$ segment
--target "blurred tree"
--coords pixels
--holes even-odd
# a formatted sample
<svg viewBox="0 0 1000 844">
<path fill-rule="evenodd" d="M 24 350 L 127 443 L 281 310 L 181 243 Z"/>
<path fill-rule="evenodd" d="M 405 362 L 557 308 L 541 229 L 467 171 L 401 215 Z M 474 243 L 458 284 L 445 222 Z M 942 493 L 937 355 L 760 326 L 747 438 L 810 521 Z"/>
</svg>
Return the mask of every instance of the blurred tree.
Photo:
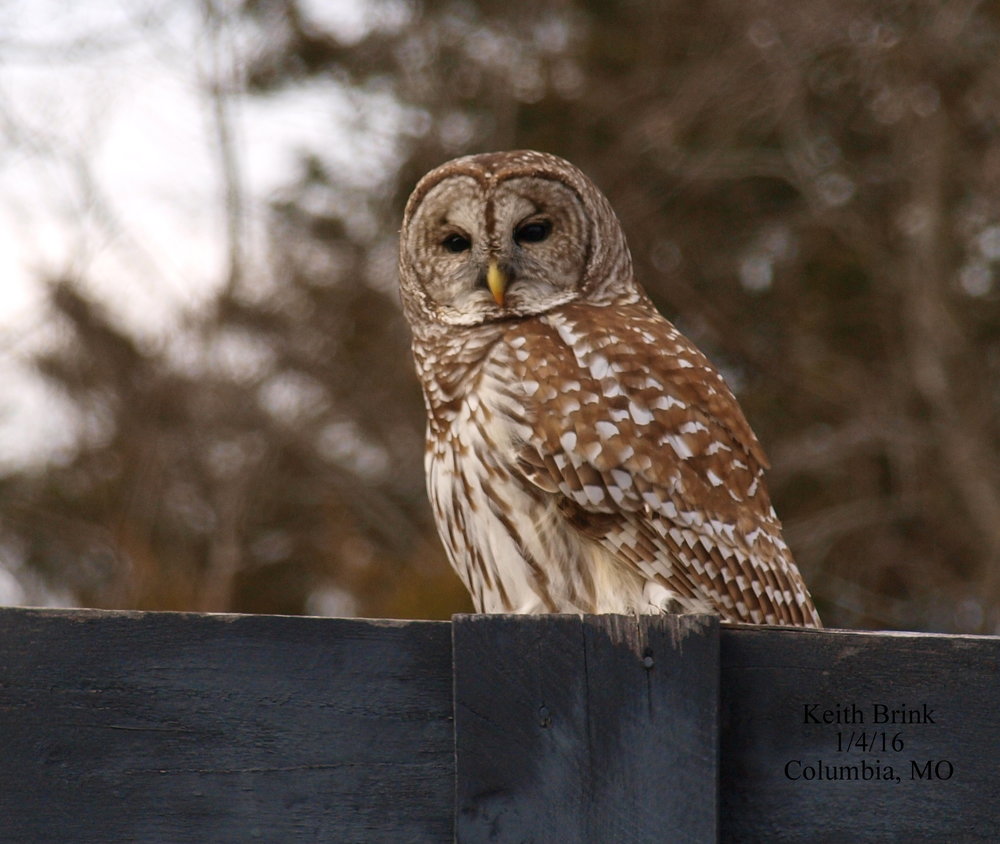
<svg viewBox="0 0 1000 844">
<path fill-rule="evenodd" d="M 358 105 L 354 137 L 378 150 L 382 173 L 355 173 L 349 149 L 315 149 L 303 154 L 298 175 L 269 211 L 271 266 L 253 273 L 238 260 L 211 313 L 193 316 L 186 342 L 196 353 L 140 348 L 67 281 L 52 285 L 52 304 L 72 330 L 65 343 L 38 362 L 91 419 L 92 434 L 68 463 L 2 481 L 3 525 L 32 566 L 67 584 L 80 601 L 96 605 L 440 616 L 468 607 L 434 537 L 422 490 L 422 412 L 395 290 L 395 234 L 408 191 L 425 170 L 464 152 L 525 147 L 562 154 L 584 169 L 609 196 L 629 235 L 639 277 L 662 309 L 724 369 L 773 461 L 771 491 L 793 549 L 828 625 L 993 632 L 1000 629 L 1000 414 L 1000 296 L 995 285 L 1000 242 L 1000 10 L 986 3 L 901 0 L 875 7 L 860 0 L 673 4 L 652 15 L 647 4 L 621 0 L 462 2 L 368 0 L 366 30 L 349 36 L 323 26 L 304 1 L 248 0 L 236 14 L 254 48 L 240 77 L 252 97 L 323 81 L 348 91 Z"/>
</svg>

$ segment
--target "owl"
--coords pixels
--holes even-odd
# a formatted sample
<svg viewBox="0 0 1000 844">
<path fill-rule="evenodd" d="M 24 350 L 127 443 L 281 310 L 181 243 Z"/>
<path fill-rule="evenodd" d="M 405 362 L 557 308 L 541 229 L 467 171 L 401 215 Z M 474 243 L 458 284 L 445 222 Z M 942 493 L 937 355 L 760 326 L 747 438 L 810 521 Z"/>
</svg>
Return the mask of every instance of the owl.
<svg viewBox="0 0 1000 844">
<path fill-rule="evenodd" d="M 723 378 L 700 351 L 657 311 L 635 278 L 623 230 L 607 199 L 580 170 L 559 157 L 530 150 L 476 155 L 452 160 L 424 176 L 408 199 L 401 231 L 399 272 L 403 309 L 412 330 L 414 359 L 427 410 L 426 472 L 429 497 L 444 548 L 480 613 L 612 613 L 711 612 L 731 622 L 820 626 L 819 617 L 785 542 L 763 480 L 768 460 Z"/>
</svg>

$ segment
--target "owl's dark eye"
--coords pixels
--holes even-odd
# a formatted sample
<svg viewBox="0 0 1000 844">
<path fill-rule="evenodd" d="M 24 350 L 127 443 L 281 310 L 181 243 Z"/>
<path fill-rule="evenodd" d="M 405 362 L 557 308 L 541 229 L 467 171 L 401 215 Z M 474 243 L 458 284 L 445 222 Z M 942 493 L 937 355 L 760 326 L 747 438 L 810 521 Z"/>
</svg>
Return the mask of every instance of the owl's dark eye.
<svg viewBox="0 0 1000 844">
<path fill-rule="evenodd" d="M 458 234 L 451 234 L 442 241 L 442 245 L 449 251 L 453 253 L 460 253 L 466 251 L 470 248 L 471 243 L 468 238 Z"/>
<path fill-rule="evenodd" d="M 551 222 L 545 220 L 529 222 L 515 230 L 514 237 L 515 242 L 519 244 L 532 243 L 540 242 L 545 240 L 551 232 L 552 226 Z"/>
</svg>

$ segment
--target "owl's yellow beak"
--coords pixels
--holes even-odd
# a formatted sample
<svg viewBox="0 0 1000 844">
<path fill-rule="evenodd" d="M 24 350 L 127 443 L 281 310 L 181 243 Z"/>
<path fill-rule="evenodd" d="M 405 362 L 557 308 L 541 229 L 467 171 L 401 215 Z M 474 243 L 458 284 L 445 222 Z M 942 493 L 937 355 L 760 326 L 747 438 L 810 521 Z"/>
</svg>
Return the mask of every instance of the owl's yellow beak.
<svg viewBox="0 0 1000 844">
<path fill-rule="evenodd" d="M 487 285 L 497 304 L 502 307 L 504 306 L 505 294 L 508 283 L 508 276 L 501 270 L 496 262 L 492 261 L 489 264 L 487 274 Z"/>
</svg>

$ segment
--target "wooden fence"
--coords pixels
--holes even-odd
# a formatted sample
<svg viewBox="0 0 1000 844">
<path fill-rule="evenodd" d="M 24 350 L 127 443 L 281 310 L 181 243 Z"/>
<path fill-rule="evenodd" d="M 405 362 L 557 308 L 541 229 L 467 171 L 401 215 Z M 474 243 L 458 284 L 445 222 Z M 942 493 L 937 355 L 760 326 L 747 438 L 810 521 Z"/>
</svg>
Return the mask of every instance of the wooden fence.
<svg viewBox="0 0 1000 844">
<path fill-rule="evenodd" d="M 0 609 L 0 840 L 14 842 L 290 842 L 294 841 L 777 842 L 1000 842 L 1000 638 L 718 626 L 715 617 L 458 616 L 450 623 L 250 616 Z"/>
</svg>

